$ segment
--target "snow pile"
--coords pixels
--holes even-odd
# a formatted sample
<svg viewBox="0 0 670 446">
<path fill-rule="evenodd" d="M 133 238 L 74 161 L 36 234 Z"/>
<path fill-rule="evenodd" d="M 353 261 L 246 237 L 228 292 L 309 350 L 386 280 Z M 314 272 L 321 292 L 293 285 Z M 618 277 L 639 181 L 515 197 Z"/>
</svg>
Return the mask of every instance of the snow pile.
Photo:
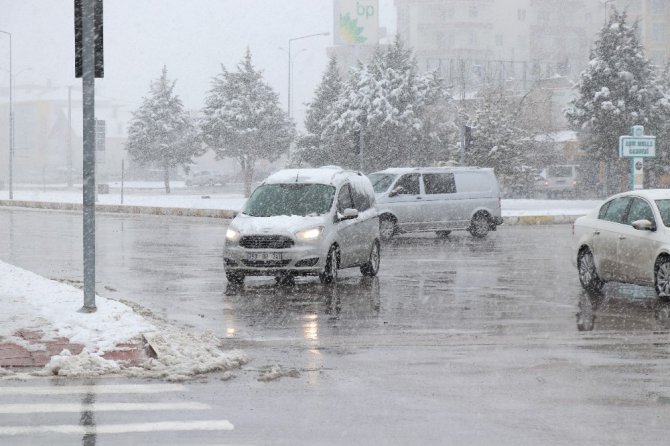
<svg viewBox="0 0 670 446">
<path fill-rule="evenodd" d="M 133 311 L 130 307 L 119 302 L 96 296 L 97 311 L 91 314 L 81 313 L 77 311 L 83 304 L 83 292 L 71 286 L 54 281 L 0 261 L 0 300 L 5 308 L 11 309 L 12 316 L 8 322 L 0 325 L 0 338 L 10 341 L 17 330 L 24 329 L 42 332 L 44 340 L 60 337 L 68 338 L 71 342 L 84 345 L 89 352 L 99 354 L 116 349 L 116 345 L 137 337 L 142 333 L 156 331 L 155 327 Z"/>
<path fill-rule="evenodd" d="M 34 375 L 45 376 L 53 375 L 64 376 L 91 377 L 119 372 L 121 368 L 117 362 L 105 359 L 96 354 L 91 354 L 85 348 L 79 355 L 72 355 L 68 349 L 62 351 L 59 355 L 53 356 L 48 364 L 40 371 Z"/>
<path fill-rule="evenodd" d="M 278 365 L 274 365 L 261 371 L 261 375 L 258 377 L 258 381 L 266 382 L 271 381 L 277 380 L 283 377 L 288 377 L 297 378 L 300 376 L 300 372 L 295 369 L 285 369 Z"/>
<path fill-rule="evenodd" d="M 196 375 L 218 371 L 227 371 L 231 369 L 240 367 L 248 362 L 248 358 L 242 351 L 236 350 L 225 352 L 220 349 L 221 340 L 210 332 L 198 334 L 183 331 L 168 327 L 164 327 L 159 333 L 148 334 L 144 336 L 157 358 L 148 359 L 139 367 L 127 369 L 128 374 L 146 377 L 164 378 L 169 381 L 179 381 L 191 378 Z"/>
<path fill-rule="evenodd" d="M 76 312 L 83 304 L 83 292 L 69 285 L 48 279 L 14 266 L 0 262 L 0 304 L 12 314 L 5 320 L 0 321 L 0 342 L 13 343 L 33 351 L 46 350 L 42 342 L 57 338 L 68 338 L 71 343 L 81 344 L 85 347 L 79 355 L 72 355 L 68 349 L 53 357 L 43 369 L 32 374 L 38 376 L 66 376 L 87 377 L 111 374 L 119 374 L 129 376 L 162 378 L 173 381 L 185 380 L 197 375 L 215 371 L 225 371 L 242 366 L 249 361 L 243 352 L 236 350 L 225 352 L 221 350 L 221 340 L 211 333 L 198 334 L 174 328 L 161 321 L 148 321 L 124 303 L 96 296 L 97 313 L 88 314 Z M 139 366 L 134 366 L 124 361 L 113 361 L 102 357 L 104 353 L 129 348 L 121 344 L 143 339 L 151 357 Z M 39 332 L 42 336 L 40 342 L 31 342 L 15 335 L 18 330 Z M 13 372 L 0 368 L 0 377 L 17 377 Z"/>
</svg>

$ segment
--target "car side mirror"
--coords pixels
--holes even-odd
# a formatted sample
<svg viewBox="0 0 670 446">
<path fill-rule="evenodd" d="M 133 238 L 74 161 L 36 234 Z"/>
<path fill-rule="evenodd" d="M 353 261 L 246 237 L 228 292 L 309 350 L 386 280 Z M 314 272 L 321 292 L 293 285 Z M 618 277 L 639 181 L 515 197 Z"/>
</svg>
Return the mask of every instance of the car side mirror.
<svg viewBox="0 0 670 446">
<path fill-rule="evenodd" d="M 349 220 L 358 218 L 359 214 L 358 209 L 348 208 L 341 213 L 338 213 L 338 218 L 340 221 L 345 220 Z"/>
<path fill-rule="evenodd" d="M 646 219 L 642 219 L 633 222 L 632 225 L 634 229 L 638 230 L 655 231 L 656 229 L 655 224 L 650 221 Z"/>
<path fill-rule="evenodd" d="M 406 193 L 405 192 L 405 188 L 401 186 L 398 186 L 389 193 L 389 197 L 394 197 L 400 194 Z"/>
</svg>

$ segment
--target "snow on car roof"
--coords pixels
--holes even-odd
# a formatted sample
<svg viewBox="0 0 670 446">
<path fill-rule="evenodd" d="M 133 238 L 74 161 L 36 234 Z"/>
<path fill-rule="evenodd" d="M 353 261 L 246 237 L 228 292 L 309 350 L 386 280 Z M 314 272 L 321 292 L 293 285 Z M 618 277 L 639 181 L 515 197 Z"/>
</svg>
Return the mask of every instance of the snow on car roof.
<svg viewBox="0 0 670 446">
<path fill-rule="evenodd" d="M 268 184 L 302 183 L 335 185 L 345 180 L 344 179 L 353 175 L 359 175 L 357 172 L 344 170 L 336 166 L 327 166 L 320 168 L 298 169 L 287 169 L 281 170 L 269 176 L 263 183 Z"/>
<path fill-rule="evenodd" d="M 615 197 L 622 196 L 634 195 L 649 199 L 649 200 L 670 199 L 670 189 L 643 189 L 641 190 L 629 191 L 621 193 L 611 197 L 608 197 L 608 199 Z"/>
</svg>

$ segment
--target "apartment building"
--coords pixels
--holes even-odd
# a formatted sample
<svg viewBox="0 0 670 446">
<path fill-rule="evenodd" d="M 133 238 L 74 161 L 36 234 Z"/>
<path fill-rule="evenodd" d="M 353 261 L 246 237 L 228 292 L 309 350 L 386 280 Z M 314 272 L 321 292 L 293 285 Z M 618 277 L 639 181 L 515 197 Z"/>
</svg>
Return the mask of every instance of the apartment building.
<svg viewBox="0 0 670 446">
<path fill-rule="evenodd" d="M 660 70 L 667 64 L 670 59 L 670 0 L 610 0 L 606 1 L 608 9 L 614 6 L 621 11 L 627 11 L 630 21 L 638 21 L 640 39 L 644 46 L 648 57 Z"/>
<path fill-rule="evenodd" d="M 443 75 L 466 94 L 468 90 L 490 83 L 515 81 L 519 89 L 524 90 L 530 87 L 533 81 L 557 75 L 575 79 L 588 59 L 590 45 L 605 19 L 606 5 L 596 0 L 395 0 L 398 19 L 398 32 L 415 50 L 422 69 L 440 69 Z"/>
</svg>

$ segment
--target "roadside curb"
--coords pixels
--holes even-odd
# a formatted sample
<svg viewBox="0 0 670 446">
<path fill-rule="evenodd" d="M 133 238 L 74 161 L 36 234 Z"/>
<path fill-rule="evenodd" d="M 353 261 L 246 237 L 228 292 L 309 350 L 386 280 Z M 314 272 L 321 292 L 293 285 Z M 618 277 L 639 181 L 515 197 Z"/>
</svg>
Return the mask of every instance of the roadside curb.
<svg viewBox="0 0 670 446">
<path fill-rule="evenodd" d="M 504 224 L 509 225 L 540 225 L 563 224 L 570 224 L 583 215 L 530 215 L 528 216 L 513 216 L 503 217 Z"/>
<path fill-rule="evenodd" d="M 204 209 L 123 205 L 96 204 L 96 211 L 103 213 L 136 214 L 149 215 L 200 217 L 228 219 L 234 218 L 238 211 L 227 209 Z M 507 216 L 502 218 L 505 225 L 537 225 L 570 224 L 583 215 L 526 215 L 524 216 Z M 24 208 L 69 211 L 82 211 L 82 203 L 69 203 L 11 200 L 0 200 L 0 207 L 19 207 Z"/>
<path fill-rule="evenodd" d="M 116 205 L 96 204 L 96 212 L 109 213 L 139 214 L 148 215 L 182 216 L 193 217 L 203 217 L 229 219 L 233 219 L 238 212 L 227 209 L 203 209 L 160 207 L 141 206 L 129 205 Z M 0 206 L 7 207 L 17 207 L 37 209 L 73 211 L 83 211 L 83 205 L 79 203 L 67 203 L 28 201 L 14 200 L 0 200 Z"/>
</svg>

